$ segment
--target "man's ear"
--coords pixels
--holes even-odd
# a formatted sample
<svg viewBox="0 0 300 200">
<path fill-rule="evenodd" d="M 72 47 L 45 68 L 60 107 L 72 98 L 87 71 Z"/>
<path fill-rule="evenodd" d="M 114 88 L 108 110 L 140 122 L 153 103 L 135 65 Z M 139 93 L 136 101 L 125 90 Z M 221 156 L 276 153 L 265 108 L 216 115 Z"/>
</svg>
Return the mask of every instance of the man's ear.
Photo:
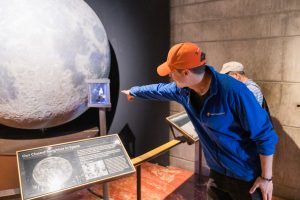
<svg viewBox="0 0 300 200">
<path fill-rule="evenodd" d="M 184 68 L 183 73 L 184 75 L 188 75 L 189 74 L 189 70 L 185 69 Z"/>
<path fill-rule="evenodd" d="M 234 72 L 235 77 L 239 80 L 241 79 L 241 75 L 237 72 Z"/>
<path fill-rule="evenodd" d="M 236 77 L 237 77 L 238 73 L 233 71 L 229 73 L 231 74 L 229 75 Z"/>
<path fill-rule="evenodd" d="M 241 75 L 237 72 L 232 72 L 232 73 L 235 77 L 236 79 L 241 81 Z"/>
</svg>

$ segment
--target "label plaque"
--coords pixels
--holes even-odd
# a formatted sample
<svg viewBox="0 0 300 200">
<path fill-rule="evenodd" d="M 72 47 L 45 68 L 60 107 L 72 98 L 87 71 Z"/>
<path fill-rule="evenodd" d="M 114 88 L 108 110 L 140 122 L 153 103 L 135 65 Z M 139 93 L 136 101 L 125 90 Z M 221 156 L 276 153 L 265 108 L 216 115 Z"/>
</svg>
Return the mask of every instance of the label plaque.
<svg viewBox="0 0 300 200">
<path fill-rule="evenodd" d="M 125 176 L 135 172 L 135 169 L 118 135 L 116 134 L 66 143 L 19 151 L 17 153 L 18 168 L 22 199 L 27 200 L 36 199 L 52 195 L 56 195 L 69 190 L 79 189 L 97 182 L 105 182 Z"/>
<path fill-rule="evenodd" d="M 197 132 L 196 132 L 194 127 L 187 114 L 185 111 L 178 113 L 170 116 L 165 119 L 170 123 L 172 129 L 174 128 L 184 136 L 189 142 L 194 143 L 198 141 L 199 139 Z M 175 131 L 173 130 L 172 130 L 173 132 Z"/>
</svg>

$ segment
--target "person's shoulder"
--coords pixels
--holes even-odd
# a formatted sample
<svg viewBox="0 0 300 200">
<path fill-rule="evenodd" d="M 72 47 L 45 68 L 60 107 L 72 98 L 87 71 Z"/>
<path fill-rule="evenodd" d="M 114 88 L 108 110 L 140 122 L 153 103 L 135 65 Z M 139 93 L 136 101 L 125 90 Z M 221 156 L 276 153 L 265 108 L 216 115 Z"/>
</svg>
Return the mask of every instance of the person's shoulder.
<svg viewBox="0 0 300 200">
<path fill-rule="evenodd" d="M 261 89 L 259 85 L 254 81 L 252 79 L 248 79 L 245 83 L 247 86 L 248 88 L 248 86 L 251 87 L 252 86 L 253 87 L 257 87 L 255 88 Z"/>
<path fill-rule="evenodd" d="M 176 93 L 180 92 L 183 88 L 181 88 L 177 87 L 176 83 L 175 82 L 172 82 L 168 83 L 160 83 L 151 85 L 151 87 L 158 89 L 156 90 L 168 91 L 174 93 L 174 92 Z"/>
<path fill-rule="evenodd" d="M 226 96 L 234 96 L 242 91 L 247 90 L 246 85 L 241 82 L 233 78 L 228 75 L 219 73 L 219 72 L 214 69 L 213 67 L 209 66 L 208 67 L 212 75 L 212 86 L 210 87 L 215 88 L 216 86 L 216 92 L 217 90 L 219 94 L 225 97 Z"/>
<path fill-rule="evenodd" d="M 242 90 L 246 88 L 245 84 L 244 84 L 238 80 L 237 80 L 232 77 L 228 75 L 219 73 L 220 72 L 215 71 L 215 76 L 216 76 L 219 83 L 219 87 L 220 87 L 226 90 Z"/>
<path fill-rule="evenodd" d="M 172 82 L 168 83 L 163 83 L 153 84 L 153 86 L 163 87 L 167 88 L 178 89 L 175 82 Z"/>
</svg>

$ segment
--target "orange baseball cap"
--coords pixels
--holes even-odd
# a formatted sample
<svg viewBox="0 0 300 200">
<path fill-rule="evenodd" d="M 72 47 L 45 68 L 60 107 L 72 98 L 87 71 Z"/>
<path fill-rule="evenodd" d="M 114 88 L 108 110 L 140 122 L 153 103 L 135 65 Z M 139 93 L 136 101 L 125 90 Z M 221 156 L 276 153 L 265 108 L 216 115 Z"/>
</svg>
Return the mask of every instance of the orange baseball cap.
<svg viewBox="0 0 300 200">
<path fill-rule="evenodd" d="M 197 45 L 193 43 L 180 43 L 175 45 L 170 49 L 168 54 L 167 61 L 157 67 L 157 72 L 160 76 L 164 76 L 168 75 L 172 71 L 176 69 L 189 69 L 204 65 L 206 62 L 205 55 Z"/>
</svg>

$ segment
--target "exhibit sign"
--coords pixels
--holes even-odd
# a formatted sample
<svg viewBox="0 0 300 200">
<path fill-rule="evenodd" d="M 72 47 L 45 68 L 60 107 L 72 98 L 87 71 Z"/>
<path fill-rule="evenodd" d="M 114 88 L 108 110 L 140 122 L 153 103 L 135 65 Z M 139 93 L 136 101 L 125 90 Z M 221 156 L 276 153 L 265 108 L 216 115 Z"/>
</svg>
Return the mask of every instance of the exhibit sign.
<svg viewBox="0 0 300 200">
<path fill-rule="evenodd" d="M 106 78 L 102 78 L 104 79 L 91 79 L 87 80 L 88 86 L 88 107 L 99 107 L 97 108 L 106 107 L 111 107 L 110 96 L 110 88 L 109 83 L 110 85 L 110 80 Z"/>
<path fill-rule="evenodd" d="M 194 143 L 198 141 L 199 139 L 198 135 L 195 129 L 186 112 L 184 111 L 170 116 L 166 118 L 170 125 L 175 137 L 176 137 L 176 133 L 175 132 L 176 130 L 185 137 L 188 141 L 189 142 Z M 174 129 L 175 127 L 175 131 Z"/>
<path fill-rule="evenodd" d="M 115 134 L 105 136 L 82 140 L 42 147 L 19 151 L 17 151 L 17 157 L 19 177 L 21 192 L 21 196 L 23 200 L 38 199 L 61 194 L 70 191 L 86 187 L 94 183 L 101 183 L 110 181 L 134 173 L 135 169 L 118 135 Z"/>
</svg>

